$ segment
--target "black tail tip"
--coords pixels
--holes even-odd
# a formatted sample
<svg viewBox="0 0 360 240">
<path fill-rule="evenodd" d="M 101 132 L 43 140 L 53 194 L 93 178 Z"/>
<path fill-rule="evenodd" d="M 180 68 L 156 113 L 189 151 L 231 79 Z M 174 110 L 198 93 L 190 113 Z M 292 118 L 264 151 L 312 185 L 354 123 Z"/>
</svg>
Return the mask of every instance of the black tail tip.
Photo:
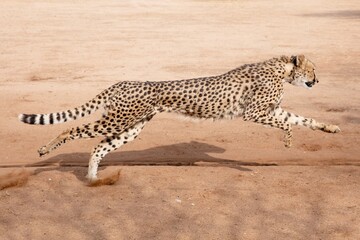
<svg viewBox="0 0 360 240">
<path fill-rule="evenodd" d="M 35 124 L 36 116 L 38 115 L 32 114 L 19 114 L 19 116 L 18 117 L 20 121 L 28 124 Z"/>
</svg>

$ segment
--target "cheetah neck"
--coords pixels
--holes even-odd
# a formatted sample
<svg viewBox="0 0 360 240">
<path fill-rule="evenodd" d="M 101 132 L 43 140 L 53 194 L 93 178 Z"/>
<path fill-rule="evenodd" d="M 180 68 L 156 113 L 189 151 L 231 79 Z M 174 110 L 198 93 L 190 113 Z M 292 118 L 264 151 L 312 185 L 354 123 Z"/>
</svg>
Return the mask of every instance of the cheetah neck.
<svg viewBox="0 0 360 240">
<path fill-rule="evenodd" d="M 294 72 L 295 68 L 295 67 L 293 63 L 286 63 L 283 67 L 285 71 L 284 77 L 284 82 L 288 82 L 290 83 L 294 80 L 295 70 Z"/>
</svg>

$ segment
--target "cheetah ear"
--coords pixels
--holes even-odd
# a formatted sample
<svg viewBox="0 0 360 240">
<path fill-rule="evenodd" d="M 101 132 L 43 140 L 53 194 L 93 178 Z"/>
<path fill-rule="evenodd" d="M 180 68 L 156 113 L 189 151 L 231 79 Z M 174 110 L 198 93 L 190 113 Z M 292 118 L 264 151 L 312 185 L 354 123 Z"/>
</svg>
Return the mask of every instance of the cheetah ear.
<svg viewBox="0 0 360 240">
<path fill-rule="evenodd" d="M 305 56 L 301 54 L 302 55 L 293 56 L 291 57 L 291 61 L 295 66 L 299 67 L 303 64 L 305 60 Z"/>
</svg>

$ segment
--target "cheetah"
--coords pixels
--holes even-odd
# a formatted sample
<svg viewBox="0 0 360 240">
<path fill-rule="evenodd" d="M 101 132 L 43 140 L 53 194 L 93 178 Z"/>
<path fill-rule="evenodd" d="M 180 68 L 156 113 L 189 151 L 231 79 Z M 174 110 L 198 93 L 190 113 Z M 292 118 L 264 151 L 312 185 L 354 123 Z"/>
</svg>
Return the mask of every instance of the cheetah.
<svg viewBox="0 0 360 240">
<path fill-rule="evenodd" d="M 45 114 L 19 114 L 19 120 L 25 123 L 42 125 L 62 123 L 89 115 L 101 108 L 106 110 L 100 120 L 67 130 L 38 150 L 40 156 L 47 154 L 68 141 L 81 138 L 105 137 L 92 151 L 89 163 L 87 178 L 91 184 L 100 180 L 97 176 L 98 166 L 102 158 L 110 152 L 135 139 L 147 123 L 157 114 L 165 111 L 178 113 L 192 117 L 206 119 L 219 119 L 240 117 L 244 120 L 281 129 L 285 132 L 284 142 L 286 147 L 290 147 L 292 139 L 292 125 L 300 125 L 315 130 L 320 130 L 331 133 L 336 133 L 340 131 L 339 126 L 321 123 L 313 119 L 300 116 L 283 110 L 280 106 L 284 92 L 284 83 L 310 88 L 319 82 L 315 74 L 315 65 L 303 55 L 296 56 L 281 56 L 257 63 L 243 65 L 224 74 L 215 76 L 182 80 L 153 82 L 122 81 L 111 86 L 83 105 L 74 109 L 65 111 Z"/>
</svg>

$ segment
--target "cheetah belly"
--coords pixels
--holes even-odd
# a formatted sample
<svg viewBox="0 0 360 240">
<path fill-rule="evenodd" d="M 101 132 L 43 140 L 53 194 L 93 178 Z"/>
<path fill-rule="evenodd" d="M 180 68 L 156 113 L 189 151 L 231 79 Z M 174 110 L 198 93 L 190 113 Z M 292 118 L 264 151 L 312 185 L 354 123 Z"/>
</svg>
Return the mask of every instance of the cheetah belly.
<svg viewBox="0 0 360 240">
<path fill-rule="evenodd" d="M 236 117 L 241 117 L 244 113 L 245 109 L 245 105 L 240 101 L 236 102 L 232 104 L 222 104 L 219 102 L 215 102 L 209 103 L 194 101 L 187 103 L 185 103 L 183 99 L 173 99 L 172 103 L 166 103 L 159 107 L 158 111 L 162 112 L 162 111 L 178 113 L 190 117 L 206 119 L 232 119 Z"/>
</svg>

